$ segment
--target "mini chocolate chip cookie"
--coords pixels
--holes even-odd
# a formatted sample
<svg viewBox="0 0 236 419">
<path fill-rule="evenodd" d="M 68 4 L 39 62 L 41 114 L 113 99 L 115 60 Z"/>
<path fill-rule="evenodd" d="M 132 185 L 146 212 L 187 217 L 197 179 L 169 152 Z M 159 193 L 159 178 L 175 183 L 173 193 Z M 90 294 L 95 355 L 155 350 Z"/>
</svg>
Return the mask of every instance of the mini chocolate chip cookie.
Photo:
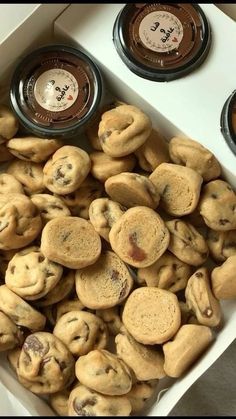
<svg viewBox="0 0 236 419">
<path fill-rule="evenodd" d="M 206 241 L 202 235 L 198 231 L 194 226 L 179 219 L 173 219 L 166 222 L 166 225 L 169 230 L 170 234 L 170 240 L 168 248 L 174 255 L 184 262 L 190 265 L 197 266 L 201 265 L 207 260 L 209 252 L 208 247 Z"/>
<path fill-rule="evenodd" d="M 139 166 L 144 170 L 148 172 L 153 172 L 157 166 L 164 162 L 169 162 L 170 159 L 168 149 L 168 144 L 160 133 L 154 130 L 152 130 L 150 135 L 143 145 L 135 151 L 135 154 L 138 159 Z"/>
<path fill-rule="evenodd" d="M 79 311 L 84 309 L 85 308 L 81 301 L 79 300 L 77 296 L 73 298 L 67 298 L 56 304 L 56 315 L 55 313 L 56 322 L 58 322 L 61 317 L 67 313 L 71 312 L 72 311 Z"/>
<path fill-rule="evenodd" d="M 232 299 L 236 298 L 236 280 L 235 276 L 236 272 L 236 254 L 227 258 L 225 262 L 220 266 L 212 270 L 211 276 L 211 280 L 212 290 L 215 297 L 219 299 Z"/>
<path fill-rule="evenodd" d="M 9 289 L 10 289 L 18 295 L 26 300 L 36 300 L 44 296 L 56 286 L 62 276 L 63 268 L 59 265 L 51 261 L 44 256 L 37 246 L 26 248 L 15 254 L 9 263 L 6 273 L 5 282 Z"/>
<path fill-rule="evenodd" d="M 7 315 L 0 311 L 0 352 L 6 351 L 15 348 L 16 346 L 20 346 L 23 342 L 24 336 L 23 338 L 23 333 L 13 322 Z"/>
<path fill-rule="evenodd" d="M 171 159 L 174 163 L 188 167 L 194 170 L 200 174 L 205 182 L 218 178 L 221 174 L 221 168 L 219 163 L 213 154 L 206 148 L 196 141 L 192 140 L 188 138 L 175 137 L 170 140 L 169 147 L 169 151 Z"/>
<path fill-rule="evenodd" d="M 50 394 L 49 399 L 49 404 L 58 415 L 59 416 L 68 416 L 68 402 L 70 394 L 70 390 L 68 389 L 66 389 L 59 392 Z"/>
<path fill-rule="evenodd" d="M 102 416 L 100 417 L 108 416 L 129 416 L 131 412 L 131 405 L 129 399 L 125 396 L 110 396 L 99 393 L 83 385 L 78 385 L 70 394 L 68 404 L 68 416 Z"/>
<path fill-rule="evenodd" d="M 20 382 L 33 393 L 40 394 L 48 394 L 57 392 L 66 388 L 74 381 L 74 367 L 75 363 L 72 355 L 67 348 L 57 337 L 50 333 L 46 332 L 37 332 L 28 336 L 25 341 L 19 358 L 19 364 L 17 370 L 17 374 Z"/>
<path fill-rule="evenodd" d="M 58 283 L 43 297 L 36 301 L 37 308 L 38 307 L 44 307 L 52 305 L 57 303 L 65 299 L 72 291 L 74 287 L 75 280 L 75 276 L 74 271 L 71 270 L 63 275 L 62 276 Z"/>
<path fill-rule="evenodd" d="M 55 218 L 63 216 L 70 216 L 71 214 L 70 210 L 68 208 L 64 203 L 63 200 L 56 196 L 51 195 L 44 193 L 46 194 L 35 194 L 31 196 L 31 200 L 38 210 L 44 225 L 49 221 Z"/>
<path fill-rule="evenodd" d="M 114 109 L 108 111 L 103 114 L 99 126 L 98 135 L 103 151 L 111 157 L 119 157 L 126 156 L 132 153 L 144 143 L 150 135 L 152 126 L 150 118 L 137 107 L 129 105 L 122 105 Z"/>
<path fill-rule="evenodd" d="M 5 173 L 1 173 L 0 176 L 0 194 L 6 195 L 9 194 L 15 193 L 24 194 L 24 190 L 22 184 L 12 175 Z"/>
<path fill-rule="evenodd" d="M 8 166 L 7 173 L 12 175 L 23 185 L 25 193 L 29 195 L 36 193 L 40 193 L 44 191 L 45 187 L 43 181 L 43 169 L 41 165 L 33 162 L 20 160 L 15 160 Z"/>
<path fill-rule="evenodd" d="M 101 252 L 101 241 L 99 236 L 90 223 L 82 218 L 74 217 L 60 217 L 52 220 L 47 223 L 42 232 L 41 245 L 42 253 L 49 259 L 71 269 L 78 269 L 94 264 L 99 257 Z"/>
<path fill-rule="evenodd" d="M 117 221 L 112 227 L 109 236 L 111 247 L 124 262 L 139 268 L 150 266 L 165 252 L 169 244 L 169 232 L 162 219 L 153 209 L 142 206 L 128 209 Z"/>
<path fill-rule="evenodd" d="M 222 231 L 216 231 L 209 229 L 208 231 L 207 238 L 207 242 L 210 252 L 211 255 L 215 261 L 219 262 L 223 262 L 228 258 L 231 256 L 236 255 L 236 230 Z"/>
<path fill-rule="evenodd" d="M 13 155 L 12 155 L 4 144 L 0 144 L 0 163 L 7 162 L 13 159 L 14 158 Z"/>
<path fill-rule="evenodd" d="M 200 198 L 199 207 L 200 213 L 208 227 L 214 230 L 219 231 L 227 231 L 231 230 L 236 229 L 236 194 L 230 185 L 226 182 L 222 180 L 218 179 L 210 182 L 205 185 L 202 189 L 201 200 Z"/>
<path fill-rule="evenodd" d="M 203 180 L 201 176 L 191 168 L 169 163 L 161 163 L 149 177 L 156 187 L 161 197 L 160 204 L 167 213 L 174 216 L 183 216 L 189 214 L 194 211 L 197 206 L 199 200 L 202 182 Z"/>
<path fill-rule="evenodd" d="M 65 195 L 74 192 L 82 183 L 85 179 L 89 172 L 91 167 L 91 164 L 89 156 L 86 152 L 78 147 L 72 146 L 63 146 L 53 154 L 50 160 L 48 160 L 43 169 L 43 177 L 44 185 L 52 192 L 61 195 Z"/>
<path fill-rule="evenodd" d="M 80 383 L 100 393 L 113 396 L 126 394 L 131 390 L 132 384 L 132 375 L 128 366 L 120 359 L 115 355 L 106 350 L 102 349 L 103 350 L 93 350 L 86 355 L 82 356 L 76 361 L 75 370 L 76 376 Z"/>
<path fill-rule="evenodd" d="M 129 172 L 133 170 L 135 166 L 136 162 L 135 156 L 133 154 L 126 156 L 118 158 L 114 158 L 102 152 L 95 152 L 90 154 L 90 157 L 92 165 L 91 172 L 93 176 L 101 182 L 105 182 L 109 177 L 116 175 L 123 172 Z"/>
<path fill-rule="evenodd" d="M 19 126 L 18 120 L 17 119 L 14 115 L 12 111 L 6 106 L 4 105 L 0 105 L 0 135 L 5 141 L 10 139 L 17 133 Z"/>
<path fill-rule="evenodd" d="M 129 393 L 126 394 L 126 396 L 129 400 L 131 404 L 132 408 L 131 414 L 139 413 L 143 413 L 143 410 L 147 408 L 150 404 L 151 401 L 155 401 L 153 399 L 157 394 L 157 390 L 158 380 L 151 380 L 147 381 L 137 381 L 132 387 L 132 388 Z"/>
<path fill-rule="evenodd" d="M 102 319 L 105 323 L 107 327 L 110 334 L 114 336 L 115 336 L 119 333 L 122 326 L 121 315 L 121 311 L 123 307 L 123 306 L 119 305 L 121 306 L 116 306 L 106 309 L 104 309 L 96 310 L 96 315 Z"/>
<path fill-rule="evenodd" d="M 29 136 L 25 137 L 13 138 L 7 142 L 7 147 L 11 154 L 21 160 L 29 161 L 37 163 L 41 163 L 47 160 L 51 154 L 52 154 L 64 144 L 60 140 L 52 139 L 44 139 L 36 137 Z"/>
<path fill-rule="evenodd" d="M 114 253 L 110 251 L 104 251 L 101 255 L 97 262 L 91 266 L 76 271 L 76 292 L 81 302 L 87 307 L 91 309 L 104 309 L 112 307 L 123 302 L 129 294 L 133 285 L 133 279 L 128 269 L 122 260 Z"/>
<path fill-rule="evenodd" d="M 159 194 L 155 186 L 147 177 L 134 173 L 125 172 L 111 177 L 105 182 L 105 187 L 106 193 L 110 196 L 112 200 L 118 202 L 128 208 L 136 206 L 144 206 L 149 207 L 154 209 L 158 206 L 160 198 Z"/>
<path fill-rule="evenodd" d="M 138 279 L 140 282 L 152 287 L 156 287 L 168 290 L 175 293 L 185 288 L 188 280 L 191 275 L 192 271 L 191 267 L 187 264 L 183 262 L 174 255 L 167 251 L 154 263 L 154 264 L 148 267 L 144 268 L 139 268 L 137 273 Z"/>
<path fill-rule="evenodd" d="M 181 314 L 180 309 L 176 295 L 168 291 L 153 287 L 141 287 L 132 292 L 126 301 L 123 312 L 122 319 L 126 328 L 136 341 L 148 345 L 161 344 L 172 338 L 180 327 L 181 321 Z"/>
</svg>

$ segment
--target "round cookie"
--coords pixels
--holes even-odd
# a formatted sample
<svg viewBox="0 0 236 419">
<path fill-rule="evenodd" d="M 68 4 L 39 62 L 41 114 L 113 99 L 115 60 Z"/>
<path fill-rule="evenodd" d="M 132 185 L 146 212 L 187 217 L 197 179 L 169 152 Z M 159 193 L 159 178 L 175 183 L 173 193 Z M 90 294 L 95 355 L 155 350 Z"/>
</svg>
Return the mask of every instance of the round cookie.
<svg viewBox="0 0 236 419">
<path fill-rule="evenodd" d="M 211 274 L 211 281 L 212 291 L 214 295 L 217 299 L 236 299 L 236 279 L 235 275 L 236 269 L 236 254 L 227 258 L 226 260 L 221 266 L 214 268 Z"/>
<path fill-rule="evenodd" d="M 144 170 L 148 172 L 153 172 L 157 166 L 164 162 L 169 162 L 168 144 L 159 132 L 152 130 L 148 138 L 142 146 L 135 151 L 135 154 L 138 159 L 139 166 Z"/>
<path fill-rule="evenodd" d="M 119 333 L 122 326 L 121 315 L 121 311 L 123 307 L 124 306 L 116 306 L 106 309 L 104 309 L 96 310 L 96 315 L 102 319 L 105 323 L 107 327 L 110 334 L 114 336 L 115 336 Z"/>
<path fill-rule="evenodd" d="M 19 124 L 17 118 L 15 117 L 13 113 L 8 107 L 4 105 L 0 105 L 0 135 L 3 139 L 8 140 L 12 138 L 17 132 L 19 127 Z"/>
<path fill-rule="evenodd" d="M 208 229 L 207 240 L 207 242 L 210 252 L 211 255 L 215 261 L 219 262 L 223 262 L 228 258 L 231 256 L 236 255 L 236 230 L 222 231 L 216 231 Z"/>
<path fill-rule="evenodd" d="M 168 248 L 172 253 L 182 261 L 190 265 L 197 266 L 201 265 L 207 260 L 209 252 L 208 247 L 206 241 L 203 236 L 199 233 L 197 229 L 190 224 L 185 222 L 180 219 L 173 219 L 166 222 L 166 225 L 169 230 L 170 234 L 170 240 Z"/>
<path fill-rule="evenodd" d="M 158 380 L 150 380 L 148 381 L 143 382 L 137 381 L 132 387 L 132 388 L 129 393 L 126 394 L 126 396 L 129 400 L 131 404 L 132 408 L 131 414 L 132 412 L 132 414 L 144 412 L 142 411 L 147 408 L 147 407 L 153 399 L 154 396 L 157 395 L 157 388 Z"/>
<path fill-rule="evenodd" d="M 24 190 L 22 184 L 12 175 L 5 173 L 1 173 L 0 176 L 0 194 L 6 195 L 9 194 L 15 193 L 24 194 Z"/>
<path fill-rule="evenodd" d="M 89 211 L 89 219 L 97 233 L 107 241 L 109 242 L 109 235 L 111 228 L 116 222 L 124 213 L 127 210 L 118 203 L 113 201 L 108 198 L 100 198 L 95 200 L 90 204 Z"/>
<path fill-rule="evenodd" d="M 100 393 L 113 396 L 126 394 L 131 390 L 132 384 L 132 379 L 131 372 L 125 363 L 115 355 L 106 350 L 102 349 L 103 350 L 94 350 L 85 355 L 80 357 L 76 362 L 75 369 L 75 373 L 80 383 Z"/>
<path fill-rule="evenodd" d="M 156 287 L 168 290 L 175 293 L 185 288 L 188 280 L 191 275 L 192 270 L 190 266 L 179 259 L 174 255 L 167 251 L 154 263 L 154 264 L 148 267 L 144 268 L 139 268 L 137 274 L 138 279 L 140 283 L 144 283 L 149 287 Z"/>
<path fill-rule="evenodd" d="M 199 207 L 200 213 L 208 227 L 214 230 L 219 231 L 227 231 L 231 230 L 236 229 L 236 194 L 230 185 L 226 182 L 222 180 L 218 179 L 210 182 L 205 185 L 202 189 L 201 200 L 200 198 Z"/>
<path fill-rule="evenodd" d="M 15 254 L 9 263 L 6 273 L 5 280 L 7 287 L 18 295 L 26 300 L 36 300 L 44 296 L 56 286 L 62 276 L 63 270 L 61 266 L 44 257 L 44 256 L 37 246 L 26 248 Z"/>
<path fill-rule="evenodd" d="M 102 349 L 106 347 L 108 342 L 108 336 L 107 329 L 104 322 L 100 318 L 95 315 L 91 313 L 79 310 L 81 311 L 71 311 L 63 315 L 58 321 L 52 333 L 59 338 L 68 348 L 73 355 L 77 357 L 85 355 L 94 349 Z"/>
<path fill-rule="evenodd" d="M 104 251 L 101 255 L 97 262 L 92 266 L 76 271 L 76 292 L 81 302 L 87 307 L 91 309 L 106 309 L 115 306 L 125 300 L 131 291 L 133 284 L 133 279 L 128 269 L 122 260 L 114 253 L 110 251 Z"/>
<path fill-rule="evenodd" d="M 45 188 L 43 181 L 43 169 L 41 165 L 33 162 L 20 160 L 15 160 L 8 166 L 7 173 L 12 175 L 23 185 L 25 193 L 28 195 L 35 193 L 42 193 Z"/>
<path fill-rule="evenodd" d="M 169 147 L 169 151 L 171 159 L 174 163 L 188 167 L 194 170 L 200 174 L 205 182 L 218 178 L 221 174 L 221 168 L 219 163 L 213 154 L 206 148 L 196 141 L 192 140 L 188 138 L 175 137 L 170 140 Z"/>
<path fill-rule="evenodd" d="M 61 195 L 65 195 L 74 192 L 82 183 L 85 179 L 89 172 L 91 167 L 91 164 L 89 156 L 86 152 L 78 147 L 72 146 L 63 146 L 53 154 L 50 160 L 48 160 L 43 169 L 43 177 L 44 185 L 52 192 Z"/>
<path fill-rule="evenodd" d="M 119 157 L 126 156 L 132 153 L 142 145 L 146 141 L 150 134 L 152 125 L 149 117 L 139 109 L 137 107 L 129 105 L 122 105 L 114 109 L 108 111 L 103 114 L 99 126 L 98 135 L 103 151 L 111 157 Z"/>
<path fill-rule="evenodd" d="M 23 333 L 13 322 L 7 315 L 0 311 L 0 332 L 1 330 L 0 337 L 0 352 L 6 351 L 15 348 L 16 346 L 20 346 L 23 342 Z"/>
<path fill-rule="evenodd" d="M 118 202 L 128 208 L 136 206 L 144 206 L 149 207 L 154 209 L 158 206 L 160 198 L 159 194 L 155 186 L 147 177 L 134 173 L 125 172 L 111 177 L 105 182 L 105 187 L 106 193 L 110 196 L 112 200 Z"/>
<path fill-rule="evenodd" d="M 47 160 L 51 154 L 52 154 L 63 145 L 60 140 L 52 139 L 46 139 L 35 137 L 29 136 L 27 137 L 13 138 L 7 142 L 7 147 L 11 154 L 21 160 L 29 161 L 37 163 L 41 163 Z"/>
<path fill-rule="evenodd" d="M 33 203 L 37 208 L 44 224 L 45 224 L 49 221 L 55 218 L 63 216 L 70 216 L 71 214 L 70 210 L 68 208 L 64 203 L 63 200 L 56 196 L 51 195 L 44 193 L 46 194 L 35 194 L 31 196 L 31 199 Z"/>
<path fill-rule="evenodd" d="M 42 314 L 37 311 L 21 298 L 9 289 L 5 284 L 0 287 L 0 310 L 8 316 L 16 325 L 25 327 L 33 331 L 41 330 L 45 327 L 46 318 Z"/>
<path fill-rule="evenodd" d="M 28 336 L 25 341 L 19 358 L 19 364 L 17 370 L 19 381 L 27 388 L 34 393 L 39 394 L 48 394 L 57 392 L 69 386 L 74 381 L 74 365 L 75 363 L 72 355 L 66 347 L 57 337 L 50 333 L 46 332 L 37 332 Z"/>
<path fill-rule="evenodd" d="M 68 416 L 102 416 L 100 417 L 108 416 L 129 416 L 131 411 L 131 406 L 130 402 L 126 396 L 110 396 L 101 394 L 84 386 L 85 385 L 78 385 L 70 394 L 68 404 Z"/>
<path fill-rule="evenodd" d="M 136 162 L 135 156 L 133 154 L 119 158 L 114 158 L 102 152 L 94 152 L 90 154 L 90 157 L 92 165 L 91 170 L 92 175 L 101 182 L 105 182 L 109 177 L 116 175 L 123 172 L 129 172 L 133 170 L 135 166 Z"/>
<path fill-rule="evenodd" d="M 157 189 L 157 190 L 161 197 L 160 204 L 163 209 L 169 214 L 175 216 L 183 216 L 189 214 L 194 211 L 197 206 L 199 200 L 202 182 L 203 180 L 201 176 L 191 168 L 169 163 L 161 163 L 148 178 L 153 182 Z"/>
<path fill-rule="evenodd" d="M 175 334 L 179 328 L 181 323 L 181 314 L 180 309 L 176 295 L 168 291 L 152 287 L 142 287 L 133 291 L 128 298 L 125 304 L 122 319 L 125 326 L 129 333 L 140 343 L 146 344 L 148 345 L 161 344 L 171 339 Z"/>
<path fill-rule="evenodd" d="M 116 353 L 133 371 L 138 381 L 146 381 L 154 379 L 159 379 L 165 377 L 165 373 L 163 368 L 164 362 L 164 358 L 162 353 L 149 347 L 136 342 L 134 338 L 123 328 L 122 328 L 119 334 L 118 333 L 115 339 L 116 347 Z"/>
<path fill-rule="evenodd" d="M 110 242 L 112 248 L 124 262 L 138 268 L 150 266 L 166 251 L 169 243 L 169 232 L 160 216 L 153 210 L 149 208 L 141 206 L 128 209 L 118 220 L 112 227 L 109 236 Z M 151 234 L 147 234 L 148 231 Z"/>
<path fill-rule="evenodd" d="M 74 271 L 70 270 L 67 274 L 63 275 L 62 276 L 58 283 L 54 286 L 52 290 L 48 292 L 45 296 L 36 301 L 37 307 L 44 307 L 52 305 L 57 303 L 65 299 L 72 291 L 74 286 L 75 280 L 75 276 Z"/>
<path fill-rule="evenodd" d="M 56 393 L 50 394 L 49 399 L 49 403 L 50 405 L 58 415 L 59 416 L 68 416 L 68 403 L 70 392 L 71 391 L 67 389 Z"/>
<path fill-rule="evenodd" d="M 4 144 L 0 144 L 0 163 L 7 162 L 13 159 L 13 155 L 9 152 L 7 148 Z"/>
<path fill-rule="evenodd" d="M 42 253 L 51 260 L 71 269 L 78 269 L 94 264 L 99 257 L 101 252 L 101 241 L 99 236 L 89 222 L 81 218 L 75 217 L 61 217 L 52 220 L 47 223 L 42 232 L 41 245 Z"/>
</svg>

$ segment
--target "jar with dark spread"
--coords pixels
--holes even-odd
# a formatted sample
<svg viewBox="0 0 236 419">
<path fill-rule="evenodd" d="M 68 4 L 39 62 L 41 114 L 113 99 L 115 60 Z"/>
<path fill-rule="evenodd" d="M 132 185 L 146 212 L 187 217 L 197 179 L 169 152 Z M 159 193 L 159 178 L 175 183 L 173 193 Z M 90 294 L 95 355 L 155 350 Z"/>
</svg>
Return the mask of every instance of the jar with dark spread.
<svg viewBox="0 0 236 419">
<path fill-rule="evenodd" d="M 127 4 L 118 15 L 113 28 L 113 41 L 117 51 L 124 62 L 134 73 L 144 78 L 156 81 L 170 81 L 184 76 L 192 71 L 202 63 L 208 54 L 211 40 L 211 34 L 210 27 L 205 15 L 202 10 L 197 4 L 146 3 L 144 4 Z"/>
<path fill-rule="evenodd" d="M 73 47 L 62 45 L 50 45 L 36 50 L 24 57 L 15 70 L 11 81 L 10 96 L 11 104 L 22 125 L 30 132 L 43 137 L 50 137 L 65 138 L 72 137 L 79 133 L 86 125 L 96 112 L 100 104 L 102 96 L 102 78 L 99 69 L 88 55 Z"/>
<path fill-rule="evenodd" d="M 234 153 L 236 156 L 236 89 L 229 97 L 226 101 L 223 107 L 221 114 L 221 131 L 227 143 L 231 149 Z"/>
</svg>

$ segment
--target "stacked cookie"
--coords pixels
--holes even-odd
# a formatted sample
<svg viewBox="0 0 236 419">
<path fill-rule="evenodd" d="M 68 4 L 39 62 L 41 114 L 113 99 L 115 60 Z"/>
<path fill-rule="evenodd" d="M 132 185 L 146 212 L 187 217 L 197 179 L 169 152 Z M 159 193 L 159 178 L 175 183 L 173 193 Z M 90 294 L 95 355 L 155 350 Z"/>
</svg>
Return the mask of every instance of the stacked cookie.
<svg viewBox="0 0 236 419">
<path fill-rule="evenodd" d="M 76 146 L 63 144 L 58 140 L 16 136 L 18 123 L 9 109 L 0 106 L 0 144 L 3 161 L 10 161 L 0 176 L 0 351 L 8 351 L 8 359 L 21 384 L 35 394 L 49 396 L 49 403 L 59 415 L 80 416 L 125 416 L 142 413 L 155 401 L 159 381 L 167 376 L 177 378 L 188 370 L 211 343 L 223 321 L 220 299 L 236 298 L 236 283 L 234 277 L 236 265 L 236 194 L 228 183 L 221 179 L 221 168 L 213 154 L 194 140 L 175 137 L 168 144 L 159 132 L 153 130 L 150 118 L 141 110 L 133 106 L 117 102 L 103 110 L 87 129 L 87 136 L 93 149 L 90 154 Z"/>
</svg>

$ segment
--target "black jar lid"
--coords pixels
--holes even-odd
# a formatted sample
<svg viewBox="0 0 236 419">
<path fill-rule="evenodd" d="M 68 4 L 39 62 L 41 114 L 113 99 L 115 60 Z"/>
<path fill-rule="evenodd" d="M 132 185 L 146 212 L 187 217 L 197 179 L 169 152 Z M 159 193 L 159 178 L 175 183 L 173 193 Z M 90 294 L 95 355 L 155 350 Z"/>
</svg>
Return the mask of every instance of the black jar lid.
<svg viewBox="0 0 236 419">
<path fill-rule="evenodd" d="M 95 113 L 100 103 L 102 94 L 102 78 L 99 70 L 88 55 L 75 48 L 64 45 L 50 45 L 38 49 L 23 58 L 15 70 L 11 81 L 10 94 L 11 105 L 22 124 L 26 129 L 37 135 L 44 137 L 70 137 L 76 135 L 86 123 Z"/>
<path fill-rule="evenodd" d="M 236 156 L 236 89 L 229 97 L 226 101 L 223 107 L 221 114 L 221 118 L 220 122 L 221 126 L 221 131 L 227 143 L 231 149 L 234 153 Z"/>
<path fill-rule="evenodd" d="M 113 30 L 113 41 L 119 55 L 132 72 L 144 78 L 156 81 L 170 81 L 184 76 L 194 70 L 203 62 L 207 55 L 210 47 L 211 39 L 211 33 L 209 24 L 205 15 L 199 5 L 187 3 L 182 4 L 168 3 L 156 3 L 132 4 L 126 5 L 120 12 L 116 19 Z"/>
</svg>

